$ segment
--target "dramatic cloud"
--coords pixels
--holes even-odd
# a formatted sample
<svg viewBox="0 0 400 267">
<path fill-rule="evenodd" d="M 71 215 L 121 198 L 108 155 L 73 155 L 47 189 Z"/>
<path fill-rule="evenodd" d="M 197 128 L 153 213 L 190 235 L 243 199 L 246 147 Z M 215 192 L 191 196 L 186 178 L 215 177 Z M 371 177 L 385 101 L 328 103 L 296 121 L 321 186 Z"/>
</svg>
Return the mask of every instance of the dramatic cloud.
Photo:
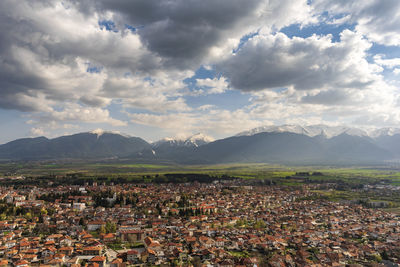
<svg viewBox="0 0 400 267">
<path fill-rule="evenodd" d="M 153 128 L 176 135 L 182 132 L 189 134 L 204 131 L 221 137 L 261 125 L 298 122 L 306 124 L 323 123 L 334 124 L 346 123 L 395 125 L 400 122 L 398 109 L 400 101 L 399 90 L 400 2 L 396 0 L 339 1 L 325 0 L 250 0 L 245 2 L 238 0 L 165 0 L 116 0 L 58 1 L 2 0 L 0 6 L 0 109 L 10 114 L 9 121 L 19 119 L 19 131 L 25 131 L 25 135 L 48 135 L 65 130 L 77 131 L 94 127 L 109 127 L 130 133 L 140 130 L 143 137 L 157 138 Z"/>
<path fill-rule="evenodd" d="M 240 0 L 222 0 L 218 1 L 208 0 L 201 1 L 193 0 L 181 0 L 169 1 L 147 0 L 126 1 L 122 0 L 102 0 L 93 2 L 89 1 L 75 3 L 83 12 L 90 14 L 94 12 L 105 15 L 111 12 L 113 21 L 123 28 L 128 25 L 135 30 L 147 48 L 163 58 L 163 64 L 169 67 L 190 68 L 197 65 L 212 53 L 217 53 L 221 48 L 232 49 L 239 41 L 241 37 L 249 32 L 264 29 L 268 31 L 273 27 L 279 29 L 292 23 L 307 23 L 312 20 L 309 15 L 310 8 L 306 0 L 284 1 L 276 0 L 270 1 L 248 0 L 245 4 Z"/>
<path fill-rule="evenodd" d="M 99 17 L 95 13 L 86 16 L 70 6 L 59 3 L 22 1 L 16 6 L 13 1 L 2 1 L 0 5 L 2 38 L 0 42 L 0 60 L 2 67 L 0 71 L 0 108 L 15 109 L 27 112 L 41 112 L 40 116 L 47 118 L 64 120 L 65 116 L 59 117 L 54 114 L 54 109 L 70 111 L 69 105 L 77 106 L 72 110 L 86 110 L 86 106 L 93 109 L 89 114 L 97 114 L 91 117 L 70 115 L 70 120 L 85 122 L 108 122 L 115 126 L 119 120 L 110 118 L 107 110 L 97 108 L 107 107 L 114 99 L 132 106 L 151 110 L 153 108 L 158 111 L 165 109 L 188 109 L 175 92 L 183 87 L 182 79 L 194 75 L 189 71 L 174 73 L 161 71 L 160 58 L 147 50 L 143 45 L 139 36 L 127 29 L 119 33 L 102 29 L 98 26 Z M 125 84 L 125 92 L 121 92 L 121 84 Z"/>
<path fill-rule="evenodd" d="M 341 42 L 332 43 L 331 36 L 318 36 L 314 35 L 308 38 L 295 37 L 291 39 L 281 33 L 273 35 L 258 35 L 249 40 L 237 53 L 233 54 L 224 61 L 218 64 L 218 69 L 230 80 L 232 87 L 245 91 L 253 91 L 293 86 L 297 90 L 305 90 L 327 88 L 364 88 L 378 79 L 376 72 L 381 71 L 380 67 L 368 63 L 365 57 L 366 51 L 372 45 L 356 33 L 346 30 L 341 34 Z"/>
<path fill-rule="evenodd" d="M 372 41 L 385 45 L 391 45 L 400 46 L 400 2 L 397 0 L 368 0 L 364 1 L 350 0 L 338 0 L 334 1 L 330 0 L 313 0 L 312 5 L 317 12 L 323 13 L 328 12 L 334 23 L 343 23 L 356 24 L 356 31 L 357 31 L 365 35 Z M 339 15 L 342 19 L 336 19 Z"/>
</svg>

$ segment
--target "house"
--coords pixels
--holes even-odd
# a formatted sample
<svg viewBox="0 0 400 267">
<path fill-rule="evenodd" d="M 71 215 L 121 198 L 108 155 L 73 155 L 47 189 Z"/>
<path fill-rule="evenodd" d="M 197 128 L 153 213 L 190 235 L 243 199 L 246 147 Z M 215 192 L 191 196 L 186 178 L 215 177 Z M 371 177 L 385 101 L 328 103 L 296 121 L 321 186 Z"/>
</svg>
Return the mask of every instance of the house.
<svg viewBox="0 0 400 267">
<path fill-rule="evenodd" d="M 218 247 L 224 247 L 225 242 L 226 241 L 222 238 L 219 237 L 215 239 L 215 245 Z"/>
<path fill-rule="evenodd" d="M 115 234 L 111 233 L 107 233 L 109 234 L 105 234 L 101 235 L 101 238 L 105 243 L 112 242 L 115 240 Z"/>
<path fill-rule="evenodd" d="M 120 233 L 121 241 L 127 241 L 132 242 L 143 241 L 145 235 L 143 231 L 139 230 L 121 230 Z"/>
<path fill-rule="evenodd" d="M 66 259 L 65 254 L 59 253 L 58 253 L 54 255 L 54 259 L 60 259 L 63 263 Z"/>
<path fill-rule="evenodd" d="M 139 259 L 139 255 L 140 256 L 138 251 L 136 250 L 131 250 L 127 252 L 127 261 L 133 263 L 137 263 Z"/>
<path fill-rule="evenodd" d="M 68 256 L 71 256 L 74 250 L 74 248 L 72 247 L 63 247 L 59 249 L 59 252 L 64 254 Z"/>
<path fill-rule="evenodd" d="M 74 265 L 78 264 L 79 260 L 79 258 L 77 257 L 73 257 L 75 258 L 72 258 L 66 262 L 66 264 L 68 267 L 72 267 Z"/>
<path fill-rule="evenodd" d="M 12 241 L 8 241 L 4 244 L 6 248 L 10 248 L 15 246 L 16 245 L 16 241 L 14 240 L 10 240 Z"/>
<path fill-rule="evenodd" d="M 148 262 L 153 264 L 155 263 L 157 259 L 156 254 L 152 249 L 147 248 L 147 249 L 142 252 L 141 255 L 141 260 L 144 262 Z"/>
<path fill-rule="evenodd" d="M 94 246 L 96 247 L 87 247 L 83 248 L 83 255 L 96 255 L 100 256 L 102 252 L 102 247 L 98 246 Z"/>
<path fill-rule="evenodd" d="M 83 211 L 86 207 L 86 204 L 84 203 L 73 203 L 73 209 L 75 209 L 79 211 Z"/>
<path fill-rule="evenodd" d="M 102 256 L 96 256 L 92 258 L 88 261 L 93 264 L 98 264 L 99 267 L 104 267 L 106 263 L 106 257 Z"/>
<path fill-rule="evenodd" d="M 57 250 L 53 247 L 49 247 L 45 248 L 42 252 L 42 257 L 48 257 L 55 254 Z"/>
<path fill-rule="evenodd" d="M 25 254 L 23 259 L 28 261 L 29 262 L 34 262 L 38 260 L 37 255 L 35 254 Z"/>
<path fill-rule="evenodd" d="M 117 258 L 115 259 L 110 263 L 110 267 L 122 267 L 126 265 L 124 263 L 123 265 L 123 260 L 121 258 Z"/>
<path fill-rule="evenodd" d="M 48 265 L 53 266 L 61 267 L 63 265 L 63 261 L 60 259 L 53 259 L 49 261 L 48 264 Z"/>
<path fill-rule="evenodd" d="M 14 264 L 15 267 L 27 267 L 29 266 L 29 262 L 25 260 L 21 260 L 19 261 L 18 261 L 15 263 Z"/>
<path fill-rule="evenodd" d="M 46 239 L 46 241 L 52 241 L 56 243 L 58 243 L 63 236 L 62 234 L 51 234 L 53 235 L 49 235 Z"/>
<path fill-rule="evenodd" d="M 92 221 L 87 224 L 87 227 L 88 231 L 95 231 L 101 228 L 101 226 L 105 226 L 107 224 L 103 221 L 102 221 L 96 220 L 98 221 Z"/>
</svg>

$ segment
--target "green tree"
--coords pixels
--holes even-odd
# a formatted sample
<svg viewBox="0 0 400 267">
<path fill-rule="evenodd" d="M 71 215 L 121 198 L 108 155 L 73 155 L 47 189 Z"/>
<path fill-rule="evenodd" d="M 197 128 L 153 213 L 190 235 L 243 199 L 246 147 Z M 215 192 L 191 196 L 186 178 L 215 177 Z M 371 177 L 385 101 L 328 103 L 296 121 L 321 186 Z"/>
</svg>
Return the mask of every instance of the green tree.
<svg viewBox="0 0 400 267">
<path fill-rule="evenodd" d="M 99 234 L 104 234 L 108 231 L 106 231 L 106 228 L 103 224 L 99 229 L 99 231 L 98 229 Z"/>
<path fill-rule="evenodd" d="M 257 229 L 262 229 L 266 227 L 266 225 L 264 221 L 262 220 L 257 220 L 254 224 L 254 228 Z"/>
<path fill-rule="evenodd" d="M 40 212 L 41 212 L 42 215 L 47 215 L 48 213 L 46 209 L 44 208 L 42 208 Z"/>
<path fill-rule="evenodd" d="M 107 233 L 115 233 L 117 229 L 117 227 L 115 223 L 113 222 L 107 222 L 105 228 Z"/>
</svg>

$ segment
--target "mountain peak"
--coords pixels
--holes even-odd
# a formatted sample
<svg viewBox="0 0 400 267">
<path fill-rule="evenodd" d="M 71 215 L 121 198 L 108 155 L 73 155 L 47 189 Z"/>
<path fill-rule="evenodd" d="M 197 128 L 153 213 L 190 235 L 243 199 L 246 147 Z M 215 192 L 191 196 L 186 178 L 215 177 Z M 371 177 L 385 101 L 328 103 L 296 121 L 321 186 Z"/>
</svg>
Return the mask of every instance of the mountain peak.
<svg viewBox="0 0 400 267">
<path fill-rule="evenodd" d="M 248 131 L 242 132 L 236 136 L 250 136 L 258 133 L 269 132 L 276 132 L 280 133 L 285 132 L 300 134 L 305 135 L 311 137 L 322 135 L 327 138 L 331 138 L 339 135 L 345 133 L 349 135 L 356 136 L 369 136 L 368 132 L 362 129 L 355 128 L 344 126 L 336 126 L 318 125 L 314 125 L 302 126 L 294 124 L 287 124 L 279 126 L 267 126 L 255 128 Z"/>
<path fill-rule="evenodd" d="M 202 133 L 198 133 L 196 134 L 191 136 L 184 141 L 186 142 L 190 142 L 194 144 L 200 143 L 209 143 L 215 141 L 215 139 Z M 199 144 L 201 145 L 203 144 Z"/>
<path fill-rule="evenodd" d="M 214 141 L 214 138 L 213 138 L 202 133 L 198 133 L 191 136 L 183 138 L 173 138 L 167 137 L 153 143 L 153 146 L 157 147 L 163 145 L 176 146 L 193 147 L 197 147 Z"/>
<path fill-rule="evenodd" d="M 400 134 L 400 130 L 399 128 L 395 128 L 388 127 L 384 128 L 376 129 L 372 131 L 371 130 L 370 136 L 374 138 L 377 138 L 383 136 L 392 136 L 398 134 Z"/>
</svg>

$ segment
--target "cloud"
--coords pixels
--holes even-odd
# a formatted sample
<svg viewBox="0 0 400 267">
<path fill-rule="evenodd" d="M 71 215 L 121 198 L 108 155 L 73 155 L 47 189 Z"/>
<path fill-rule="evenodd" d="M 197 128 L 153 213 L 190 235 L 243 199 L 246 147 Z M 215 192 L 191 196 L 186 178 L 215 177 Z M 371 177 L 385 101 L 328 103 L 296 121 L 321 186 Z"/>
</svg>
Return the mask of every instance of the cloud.
<svg viewBox="0 0 400 267">
<path fill-rule="evenodd" d="M 316 12 L 321 14 L 325 13 L 329 13 L 330 17 L 334 19 L 338 16 L 349 18 L 340 22 L 352 23 L 356 24 L 356 31 L 368 37 L 368 39 L 379 44 L 388 45 L 400 46 L 400 2 L 397 0 L 387 0 L 383 1 L 379 0 L 360 1 L 352 0 L 339 0 L 335 1 L 327 0 L 312 0 L 312 6 Z"/>
<path fill-rule="evenodd" d="M 382 55 L 375 55 L 374 58 L 374 62 L 379 65 L 387 68 L 392 69 L 398 66 L 400 66 L 400 58 L 396 58 L 384 59 Z"/>
<path fill-rule="evenodd" d="M 233 111 L 225 110 L 216 108 L 216 109 L 209 106 L 204 109 L 200 109 L 201 112 L 189 112 L 183 113 L 161 114 L 137 113 L 130 113 L 128 115 L 133 123 L 159 128 L 165 130 L 172 135 L 184 134 L 188 135 L 200 132 L 215 136 L 221 136 L 232 135 L 242 131 L 244 127 L 251 128 L 257 127 L 266 124 L 271 123 L 265 120 L 258 120 L 253 118 L 249 113 L 244 110 L 240 109 Z"/>
<path fill-rule="evenodd" d="M 79 100 L 86 105 L 96 107 L 104 107 L 109 105 L 111 101 L 111 99 L 107 98 L 90 95 L 84 95 L 86 96 L 82 96 Z"/>
<path fill-rule="evenodd" d="M 70 110 L 71 105 L 85 111 L 85 105 L 90 110 L 90 114 L 100 114 L 92 119 L 116 125 L 120 124 L 118 120 L 110 118 L 105 109 L 113 101 L 132 106 L 160 111 L 170 109 L 179 110 L 188 109 L 178 91 L 184 86 L 182 80 L 193 75 L 193 71 L 183 71 L 165 70 L 161 63 L 161 58 L 147 49 L 143 44 L 139 36 L 127 29 L 117 32 L 102 30 L 98 23 L 99 19 L 98 13 L 84 14 L 66 2 L 60 3 L 41 1 L 20 1 L 17 6 L 14 1 L 5 0 L 0 3 L 0 28 L 2 35 L 0 42 L 0 108 L 38 113 L 36 117 L 64 120 L 65 116 L 58 117 L 53 114 L 55 110 Z M 88 122 L 85 116 L 71 116 L 75 121 Z M 118 81 L 126 85 L 123 89 L 118 85 Z"/>
<path fill-rule="evenodd" d="M 241 37 L 251 31 L 263 28 L 268 32 L 272 27 L 279 28 L 294 22 L 307 22 L 310 9 L 305 0 L 289 1 L 249 1 L 244 5 L 226 0 L 217 2 L 211 1 L 202 2 L 177 0 L 164 2 L 154 1 L 77 1 L 52 2 L 48 1 L 19 1 L 18 6 L 14 1 L 7 0 L 0 2 L 0 28 L 2 35 L 0 42 L 1 67 L 0 74 L 0 107 L 28 112 L 39 112 L 50 111 L 56 106 L 62 106 L 66 103 L 80 103 L 88 106 L 105 108 L 114 100 L 135 107 L 150 109 L 155 106 L 157 111 L 164 109 L 188 109 L 180 95 L 184 79 L 193 76 L 194 70 L 211 60 L 216 60 L 215 55 L 232 50 L 238 43 Z M 219 79 L 219 84 L 211 85 L 209 93 L 223 93 L 225 84 L 223 80 Z M 114 25 L 111 32 L 101 25 L 100 21 L 108 21 Z M 131 86 L 120 91 L 116 81 L 123 81 Z M 283 14 L 291 14 L 281 19 Z"/>
<path fill-rule="evenodd" d="M 220 78 L 216 78 L 210 79 L 211 78 L 201 79 L 196 79 L 196 85 L 206 91 L 207 94 L 220 94 L 225 92 L 229 88 L 229 84 L 225 77 L 218 77 Z"/>
<path fill-rule="evenodd" d="M 239 51 L 217 65 L 217 69 L 221 71 L 229 80 L 232 87 L 244 91 L 254 91 L 292 86 L 297 90 L 325 89 L 334 88 L 365 88 L 381 78 L 375 73 L 382 70 L 376 65 L 369 64 L 365 58 L 367 50 L 371 47 L 370 43 L 357 34 L 348 30 L 341 32 L 341 42 L 333 43 L 330 36 L 318 36 L 314 35 L 308 38 L 295 37 L 291 39 L 281 33 L 255 36 L 244 45 Z"/>
<path fill-rule="evenodd" d="M 349 94 L 350 92 L 335 90 L 327 90 L 325 91 L 319 91 L 315 94 L 307 94 L 306 96 L 302 97 L 302 102 L 306 103 L 315 104 L 334 105 L 339 103 L 343 104 L 347 102 L 351 97 Z"/>
<path fill-rule="evenodd" d="M 400 97 L 394 81 L 385 81 L 385 75 L 392 79 L 399 73 L 399 59 L 388 55 L 371 55 L 374 42 L 386 45 L 400 45 L 399 15 L 400 5 L 397 0 L 378 1 L 278 0 L 250 0 L 245 2 L 238 0 L 165 0 L 119 0 L 55 1 L 3 0 L 0 4 L 0 109 L 13 109 L 23 112 L 32 125 L 32 134 L 66 128 L 68 125 L 101 123 L 116 127 L 137 124 L 164 129 L 170 132 L 184 131 L 188 134 L 203 131 L 219 135 L 235 133 L 247 128 L 273 123 L 303 121 L 332 123 L 336 121 L 364 123 L 396 123 L 400 117 L 397 110 Z M 279 31 L 284 27 L 295 24 L 301 28 L 311 25 L 323 26 L 330 23 L 346 27 L 353 23 L 352 30 L 343 30 L 338 41 L 330 35 L 290 38 Z M 207 102 L 221 97 L 227 95 L 226 101 L 233 101 L 231 110 L 225 109 L 230 103 Z M 206 66 L 207 75 L 201 75 L 200 66 Z M 194 79 L 192 90 L 185 81 Z M 247 93 L 233 96 L 235 89 Z"/>
<path fill-rule="evenodd" d="M 44 136 L 45 134 L 44 130 L 41 128 L 32 128 L 31 130 L 31 134 L 34 136 Z"/>
<path fill-rule="evenodd" d="M 162 58 L 162 62 L 165 66 L 183 69 L 197 67 L 204 59 L 214 55 L 218 50 L 233 49 L 242 36 L 262 28 L 266 31 L 273 29 L 279 29 L 292 23 L 307 23 L 314 20 L 310 14 L 311 9 L 306 0 L 285 1 L 279 0 L 266 1 L 250 0 L 244 4 L 239 0 L 221 0 L 217 2 L 212 0 L 197 1 L 193 0 L 178 0 L 168 1 L 146 0 L 125 1 L 121 0 L 102 0 L 97 2 L 89 1 L 82 2 L 78 1 L 73 1 L 83 13 L 90 14 L 97 12 L 103 15 L 111 13 L 113 19 L 120 28 L 124 28 L 127 24 L 134 28 L 144 45 L 151 51 Z"/>
<path fill-rule="evenodd" d="M 60 110 L 52 110 L 52 112 L 46 112 L 34 113 L 27 115 L 30 119 L 28 124 L 33 124 L 42 128 L 58 129 L 60 128 L 69 129 L 74 126 L 69 123 L 79 122 L 90 123 L 88 124 L 104 123 L 109 124 L 113 126 L 126 126 L 127 122 L 110 117 L 110 112 L 106 109 L 95 107 L 84 107 L 77 104 L 71 104 Z"/>
<path fill-rule="evenodd" d="M 252 103 L 247 109 L 251 117 L 256 120 L 268 120 L 276 124 L 292 123 L 309 125 L 310 124 L 327 124 L 363 126 L 370 126 L 374 125 L 378 127 L 395 126 L 400 123 L 400 113 L 398 108 L 399 98 L 399 93 L 397 88 L 380 81 L 373 87 L 360 90 L 323 90 L 297 91 L 292 89 L 265 94 L 265 92 L 257 92 L 253 94 Z"/>
<path fill-rule="evenodd" d="M 113 99 L 119 99 L 124 106 L 127 107 L 141 108 L 158 112 L 165 112 L 171 110 L 190 110 L 180 95 L 179 91 L 183 89 L 185 86 L 182 79 L 170 77 L 166 73 L 151 77 L 153 78 L 139 76 L 117 77 L 109 78 L 103 85 L 100 95 Z M 179 77 L 183 73 L 175 75 L 175 77 Z M 182 75 L 192 75 L 191 73 Z"/>
</svg>

